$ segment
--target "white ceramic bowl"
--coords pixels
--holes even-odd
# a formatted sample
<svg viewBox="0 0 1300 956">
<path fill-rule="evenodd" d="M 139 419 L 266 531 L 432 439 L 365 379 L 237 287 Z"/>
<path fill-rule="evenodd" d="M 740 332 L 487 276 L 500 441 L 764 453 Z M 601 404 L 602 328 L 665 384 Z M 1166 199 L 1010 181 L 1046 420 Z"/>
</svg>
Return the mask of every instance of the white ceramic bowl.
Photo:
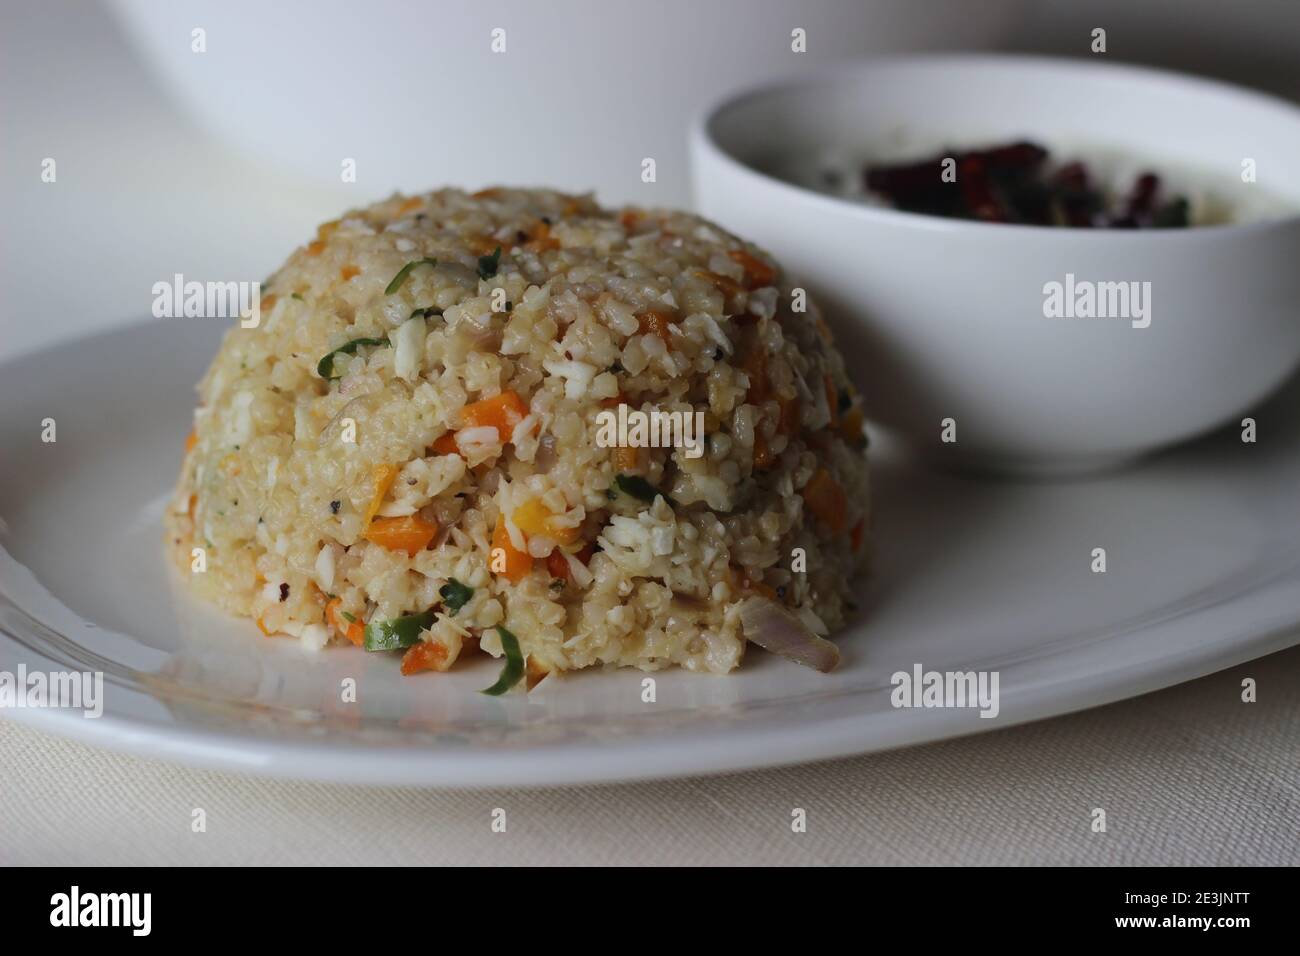
<svg viewBox="0 0 1300 956">
<path fill-rule="evenodd" d="M 1028 0 L 981 0 L 979 15 L 970 15 L 967 0 L 929 0 L 924 5 L 885 0 L 659 0 L 653 5 L 582 0 L 494 0 L 490 3 L 396 0 L 278 0 L 273 4 L 224 0 L 112 0 L 111 5 L 128 35 L 191 116 L 225 143 L 309 181 L 339 185 L 341 158 L 357 161 L 356 193 L 379 198 L 399 189 L 418 192 L 444 182 L 471 188 L 502 183 L 539 184 L 598 193 L 602 201 L 684 206 L 689 193 L 684 131 L 696 111 L 719 90 L 794 74 L 808 65 L 890 50 L 990 47 L 1005 41 L 1025 18 Z M 640 164 L 645 156 L 657 159 L 657 183 L 643 183 Z M 791 30 L 806 29 L 809 53 L 791 53 Z M 207 30 L 207 53 L 191 52 L 191 30 Z M 492 52 L 492 30 L 504 29 L 505 53 Z"/>
<path fill-rule="evenodd" d="M 693 183 L 700 212 L 772 251 L 825 305 L 876 422 L 951 462 L 1008 471 L 1054 473 L 1104 467 L 1219 426 L 1250 408 L 1286 378 L 1300 360 L 1300 111 L 1280 100 L 1206 80 L 1121 65 L 1030 57 L 944 55 L 883 58 L 734 96 L 707 112 L 692 129 Z M 960 146 L 1032 138 L 1062 157 L 1080 145 L 1122 150 L 1160 172 L 1199 170 L 1234 197 L 1257 203 L 1265 191 L 1283 212 L 1275 219 L 1174 230 L 1085 230 L 977 223 L 910 214 L 821 194 L 764 173 L 778 153 L 804 149 L 897 153 L 900 141 Z M 1151 282 L 1150 325 L 1141 329 L 1125 318 L 1047 318 L 1044 286 L 1072 274 L 1077 282 Z M 1242 160 L 1254 159 L 1257 182 L 1242 183 Z M 955 420 L 956 443 L 941 442 L 943 419 Z"/>
</svg>

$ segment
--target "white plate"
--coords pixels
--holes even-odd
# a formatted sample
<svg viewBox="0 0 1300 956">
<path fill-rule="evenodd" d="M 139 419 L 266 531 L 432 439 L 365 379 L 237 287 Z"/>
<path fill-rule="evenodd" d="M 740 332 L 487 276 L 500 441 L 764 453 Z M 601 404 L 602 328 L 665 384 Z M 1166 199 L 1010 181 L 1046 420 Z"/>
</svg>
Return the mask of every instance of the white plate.
<svg viewBox="0 0 1300 956">
<path fill-rule="evenodd" d="M 454 786 L 556 784 L 734 770 L 866 752 L 997 728 L 1136 695 L 1283 648 L 1300 641 L 1300 432 L 1298 385 L 1258 412 L 1260 441 L 1245 445 L 1230 431 L 1114 475 L 1066 483 L 1007 483 L 931 474 L 876 448 L 876 572 L 863 588 L 861 620 L 838 638 L 845 659 L 840 671 L 822 676 L 753 649 L 739 672 L 727 678 L 659 672 L 656 703 L 641 702 L 641 672 L 581 673 L 546 681 L 530 694 L 490 698 L 476 692 L 494 680 L 496 665 L 486 659 L 452 673 L 400 678 L 394 658 L 344 647 L 315 654 L 192 601 L 163 559 L 159 520 L 189 425 L 195 383 L 214 351 L 220 330 L 213 322 L 173 320 L 83 340 L 0 367 L 0 515 L 7 526 L 0 542 L 0 668 L 103 670 L 106 705 L 98 720 L 70 710 L 15 709 L 9 713 L 44 729 L 114 749 L 214 768 L 333 781 Z M 998 670 L 1001 714 L 986 720 L 970 709 L 894 709 L 889 676 L 919 663 L 927 670 Z M 358 704 L 342 704 L 339 686 L 347 676 L 358 680 Z M 1091 572 L 1092 550 L 1106 548 L 1108 572 Z M 57 442 L 40 441 L 45 418 L 57 420 Z"/>
</svg>

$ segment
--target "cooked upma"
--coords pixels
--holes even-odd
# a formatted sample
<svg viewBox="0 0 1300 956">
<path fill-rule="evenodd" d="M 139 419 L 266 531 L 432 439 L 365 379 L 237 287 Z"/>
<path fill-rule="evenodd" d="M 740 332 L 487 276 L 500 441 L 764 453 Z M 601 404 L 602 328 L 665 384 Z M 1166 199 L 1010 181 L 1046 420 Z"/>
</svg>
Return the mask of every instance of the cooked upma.
<svg viewBox="0 0 1300 956">
<path fill-rule="evenodd" d="M 259 313 L 232 327 L 204 378 L 167 531 L 174 558 L 197 592 L 274 635 L 292 635 L 315 649 L 335 642 L 400 653 L 402 672 L 444 671 L 475 649 L 506 660 L 497 691 L 556 672 L 605 665 L 726 672 L 738 667 L 748 640 L 825 671 L 839 656 L 825 636 L 844 622 L 853 574 L 866 562 L 869 495 L 862 412 L 829 329 L 802 289 L 792 289 L 772 259 L 706 220 L 682 212 L 602 209 L 589 197 L 500 187 L 472 194 L 453 189 L 387 200 L 327 223 L 262 286 Z"/>
</svg>

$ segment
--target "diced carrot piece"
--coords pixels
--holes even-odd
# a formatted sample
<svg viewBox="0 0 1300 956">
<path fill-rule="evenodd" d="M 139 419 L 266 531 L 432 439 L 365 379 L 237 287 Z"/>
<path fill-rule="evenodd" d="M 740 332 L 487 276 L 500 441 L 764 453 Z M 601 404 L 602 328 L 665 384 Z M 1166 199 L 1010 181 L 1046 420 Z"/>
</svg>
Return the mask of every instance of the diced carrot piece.
<svg viewBox="0 0 1300 956">
<path fill-rule="evenodd" d="M 401 215 L 405 213 L 413 210 L 422 206 L 424 202 L 423 198 L 417 196 L 408 198 L 399 205 L 396 211 L 397 215 Z"/>
<path fill-rule="evenodd" d="M 325 241 L 318 239 L 309 243 L 307 247 L 307 255 L 314 257 L 319 256 L 325 247 Z"/>
<path fill-rule="evenodd" d="M 551 226 L 544 221 L 538 220 L 535 226 L 527 233 L 528 237 L 524 244 L 526 248 L 539 252 L 549 250 L 559 249 L 561 245 L 559 241 L 551 236 Z"/>
<path fill-rule="evenodd" d="M 863 437 L 864 414 L 861 408 L 852 408 L 841 418 L 840 429 L 844 437 L 851 442 L 860 442 Z"/>
<path fill-rule="evenodd" d="M 722 293 L 729 298 L 745 291 L 744 286 L 735 280 L 727 276 L 707 270 L 697 270 L 697 275 L 709 281 Z"/>
<path fill-rule="evenodd" d="M 198 440 L 196 432 L 197 431 L 191 430 L 186 439 L 185 444 L 185 450 L 187 453 L 192 450 L 197 443 Z"/>
<path fill-rule="evenodd" d="M 799 400 L 796 398 L 784 399 L 779 400 L 780 412 L 777 431 L 780 435 L 791 435 L 798 431 L 800 420 L 800 409 Z"/>
<path fill-rule="evenodd" d="M 374 466 L 373 477 L 373 492 L 371 501 L 364 517 L 363 528 L 370 524 L 399 471 L 397 466 L 389 464 L 383 464 Z"/>
<path fill-rule="evenodd" d="M 278 296 L 273 293 L 265 296 L 260 300 L 259 307 L 261 310 L 270 311 L 278 300 Z"/>
<path fill-rule="evenodd" d="M 830 423 L 831 427 L 838 427 L 839 419 L 838 396 L 832 380 L 829 375 L 824 375 L 824 387 L 830 413 Z"/>
<path fill-rule="evenodd" d="M 412 645 L 404 654 L 400 666 L 401 675 L 408 676 L 422 671 L 431 670 L 442 672 L 448 670 L 451 665 L 447 648 L 440 642 L 422 642 Z"/>
<path fill-rule="evenodd" d="M 551 516 L 550 510 L 545 507 L 538 498 L 531 498 L 515 509 L 512 517 L 515 525 L 526 534 L 543 534 L 546 530 L 546 522 Z"/>
<path fill-rule="evenodd" d="M 625 473 L 638 471 L 640 467 L 640 457 L 638 448 L 622 446 L 614 448 L 614 464 L 617 471 Z"/>
<path fill-rule="evenodd" d="M 825 468 L 820 468 L 800 492 L 812 512 L 835 533 L 844 532 L 847 519 L 847 496 L 843 489 Z"/>
<path fill-rule="evenodd" d="M 189 498 L 187 512 L 190 519 L 192 522 L 194 520 L 197 501 L 197 494 L 191 494 Z"/>
<path fill-rule="evenodd" d="M 734 250 L 728 253 L 731 259 L 741 265 L 744 271 L 744 284 L 749 290 L 771 285 L 776 275 L 776 271 L 773 267 L 744 250 Z"/>
<path fill-rule="evenodd" d="M 434 522 L 428 522 L 416 515 L 375 518 L 363 534 L 367 540 L 389 550 L 405 551 L 411 558 L 424 549 L 438 532 L 438 525 Z"/>
<path fill-rule="evenodd" d="M 492 255 L 499 246 L 504 252 L 510 250 L 512 243 L 499 240 L 490 235 L 469 237 L 466 241 L 472 253 L 477 256 L 485 256 Z"/>
<path fill-rule="evenodd" d="M 454 433 L 448 432 L 441 436 L 433 443 L 432 448 L 434 452 L 440 455 L 455 454 L 459 454 L 459 448 L 456 442 Z"/>
<path fill-rule="evenodd" d="M 463 419 L 467 427 L 477 427 L 492 426 L 496 428 L 501 442 L 508 442 L 512 436 L 514 428 L 528 413 L 527 406 L 515 391 L 506 391 L 494 396 L 464 406 L 462 410 Z"/>
<path fill-rule="evenodd" d="M 577 527 L 557 524 L 555 520 L 556 516 L 537 498 L 533 498 L 516 508 L 512 516 L 513 523 L 526 535 L 544 535 L 562 544 L 568 544 L 576 540 L 581 530 Z"/>
<path fill-rule="evenodd" d="M 476 199 L 485 199 L 496 198 L 501 192 L 500 187 L 493 187 L 483 189 L 471 194 L 471 198 Z"/>
<path fill-rule="evenodd" d="M 340 220 L 332 220 L 319 225 L 317 231 L 317 237 L 321 240 L 328 240 L 331 235 L 337 230 L 340 224 Z"/>
<path fill-rule="evenodd" d="M 326 605 L 326 616 L 328 621 L 339 633 L 356 646 L 362 646 L 364 639 L 364 627 L 359 621 L 349 621 L 341 611 L 342 598 L 335 598 Z"/>
<path fill-rule="evenodd" d="M 550 671 L 545 668 L 530 655 L 526 660 L 526 689 L 531 690 L 549 675 Z"/>
<path fill-rule="evenodd" d="M 499 518 L 493 534 L 490 565 L 494 573 L 501 574 L 512 583 L 517 583 L 531 571 L 534 560 L 527 551 L 518 551 L 511 542 L 504 519 Z M 504 560 L 504 566 L 500 563 L 502 559 L 502 555 Z"/>
<path fill-rule="evenodd" d="M 654 309 L 641 313 L 637 315 L 641 334 L 653 334 L 657 336 L 667 345 L 671 346 L 672 335 L 669 325 L 676 321 L 676 316 L 669 311 Z"/>
<path fill-rule="evenodd" d="M 506 532 L 506 522 L 502 519 L 497 519 L 497 526 L 491 536 L 491 559 L 490 566 L 495 574 L 503 575 L 511 584 L 519 584 L 526 574 L 533 569 L 533 555 L 525 551 L 517 550 L 510 540 L 510 532 Z M 504 566 L 500 563 L 504 558 Z M 497 570 L 503 566 L 504 570 Z"/>
<path fill-rule="evenodd" d="M 627 230 L 633 230 L 642 218 L 642 213 L 638 210 L 629 208 L 622 211 L 619 217 L 620 224 Z"/>
<path fill-rule="evenodd" d="M 348 264 L 340 267 L 340 277 L 342 281 L 348 281 L 355 277 L 361 273 L 361 269 L 353 264 Z"/>
<path fill-rule="evenodd" d="M 852 529 L 850 533 L 850 541 L 852 550 L 856 552 L 860 550 L 863 542 L 865 527 L 865 519 L 858 522 Z"/>
<path fill-rule="evenodd" d="M 609 398 L 602 399 L 600 403 L 603 408 L 616 408 L 620 405 L 626 403 L 627 397 L 620 391 L 617 395 Z"/>
<path fill-rule="evenodd" d="M 749 378 L 749 385 L 745 401 L 750 404 L 761 404 L 769 397 L 770 389 L 767 373 L 767 353 L 755 343 L 745 354 L 742 360 L 741 366 Z"/>
<path fill-rule="evenodd" d="M 553 550 L 546 560 L 547 571 L 552 578 L 568 581 L 571 579 L 571 570 L 561 550 L 557 548 Z"/>
</svg>

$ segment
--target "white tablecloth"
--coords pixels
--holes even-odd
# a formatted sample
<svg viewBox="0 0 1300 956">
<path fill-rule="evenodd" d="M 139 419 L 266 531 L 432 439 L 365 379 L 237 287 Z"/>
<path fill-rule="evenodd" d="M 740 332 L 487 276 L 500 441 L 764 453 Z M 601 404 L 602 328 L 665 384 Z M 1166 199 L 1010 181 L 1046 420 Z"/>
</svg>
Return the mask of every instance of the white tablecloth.
<svg viewBox="0 0 1300 956">
<path fill-rule="evenodd" d="M 664 782 L 542 790 L 421 791 L 282 782 L 192 770 L 112 754 L 46 736 L 7 720 L 0 723 L 0 862 L 36 864 L 850 864 L 1300 864 L 1300 647 L 1187 684 L 1087 712 L 911 750 L 776 770 Z M 1257 680 L 1258 703 L 1241 702 L 1241 679 Z M 791 810 L 806 809 L 807 832 L 791 832 Z M 1107 833 L 1091 832 L 1093 809 L 1106 810 Z M 191 833 L 192 811 L 205 810 L 208 831 Z M 495 809 L 505 809 L 506 832 L 492 832 Z"/>
</svg>

